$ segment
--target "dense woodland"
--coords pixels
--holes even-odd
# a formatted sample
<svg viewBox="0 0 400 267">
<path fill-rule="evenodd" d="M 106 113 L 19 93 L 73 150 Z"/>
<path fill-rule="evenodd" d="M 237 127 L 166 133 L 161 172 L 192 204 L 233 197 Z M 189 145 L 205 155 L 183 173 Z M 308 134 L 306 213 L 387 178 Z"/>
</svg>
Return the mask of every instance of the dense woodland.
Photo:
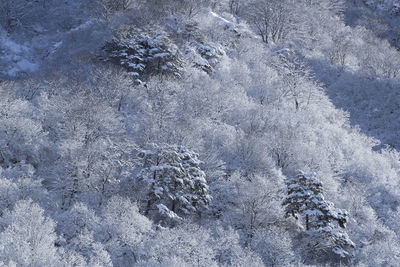
<svg viewBox="0 0 400 267">
<path fill-rule="evenodd" d="M 399 266 L 400 256 L 400 1 L 393 0 L 0 0 L 0 266 Z"/>
</svg>

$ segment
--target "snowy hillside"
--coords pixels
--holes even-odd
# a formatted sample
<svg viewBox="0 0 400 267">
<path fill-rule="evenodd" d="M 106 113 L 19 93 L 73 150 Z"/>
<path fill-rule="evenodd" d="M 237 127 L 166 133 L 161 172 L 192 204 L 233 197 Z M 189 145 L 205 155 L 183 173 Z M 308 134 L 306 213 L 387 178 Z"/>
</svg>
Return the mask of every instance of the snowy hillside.
<svg viewBox="0 0 400 267">
<path fill-rule="evenodd" d="M 197 0 L 3 0 L 0 7 L 0 265 L 17 266 L 397 266 L 400 259 L 400 118 L 400 55 L 395 40 L 399 21 L 395 1 Z"/>
</svg>

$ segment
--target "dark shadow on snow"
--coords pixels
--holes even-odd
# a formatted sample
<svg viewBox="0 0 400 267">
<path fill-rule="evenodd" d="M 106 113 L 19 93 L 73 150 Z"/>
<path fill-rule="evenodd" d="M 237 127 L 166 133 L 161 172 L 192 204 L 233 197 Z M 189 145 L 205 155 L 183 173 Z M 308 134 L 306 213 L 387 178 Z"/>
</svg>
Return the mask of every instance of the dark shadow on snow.
<svg viewBox="0 0 400 267">
<path fill-rule="evenodd" d="M 378 77 L 373 79 L 357 72 L 352 72 L 344 68 L 334 66 L 325 60 L 309 60 L 309 66 L 311 67 L 317 81 L 322 82 L 325 92 L 335 106 L 348 112 L 350 117 L 350 122 L 352 126 L 358 126 L 363 133 L 379 140 L 382 143 L 374 148 L 378 149 L 386 145 L 400 150 L 400 82 L 392 79 L 385 79 Z"/>
</svg>

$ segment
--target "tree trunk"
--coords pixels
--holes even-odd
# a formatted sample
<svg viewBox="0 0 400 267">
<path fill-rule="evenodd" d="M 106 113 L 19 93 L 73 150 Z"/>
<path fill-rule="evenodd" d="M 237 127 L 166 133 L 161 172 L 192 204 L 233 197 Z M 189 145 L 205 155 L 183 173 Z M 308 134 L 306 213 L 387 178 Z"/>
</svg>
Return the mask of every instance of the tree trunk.
<svg viewBox="0 0 400 267">
<path fill-rule="evenodd" d="M 144 214 L 147 216 L 149 213 L 151 206 L 151 202 L 150 198 L 147 202 L 147 206 Z"/>
<path fill-rule="evenodd" d="M 175 212 L 175 200 L 172 201 L 171 211 Z"/>
</svg>

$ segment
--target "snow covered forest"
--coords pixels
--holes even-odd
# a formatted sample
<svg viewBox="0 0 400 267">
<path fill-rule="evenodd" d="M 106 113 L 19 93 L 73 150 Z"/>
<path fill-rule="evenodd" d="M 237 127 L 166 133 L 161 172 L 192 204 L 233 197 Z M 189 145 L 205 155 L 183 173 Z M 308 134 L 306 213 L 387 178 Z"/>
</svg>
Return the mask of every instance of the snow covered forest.
<svg viewBox="0 0 400 267">
<path fill-rule="evenodd" d="M 400 0 L 0 0 L 0 266 L 349 266 L 399 266 L 400 258 Z"/>
</svg>

